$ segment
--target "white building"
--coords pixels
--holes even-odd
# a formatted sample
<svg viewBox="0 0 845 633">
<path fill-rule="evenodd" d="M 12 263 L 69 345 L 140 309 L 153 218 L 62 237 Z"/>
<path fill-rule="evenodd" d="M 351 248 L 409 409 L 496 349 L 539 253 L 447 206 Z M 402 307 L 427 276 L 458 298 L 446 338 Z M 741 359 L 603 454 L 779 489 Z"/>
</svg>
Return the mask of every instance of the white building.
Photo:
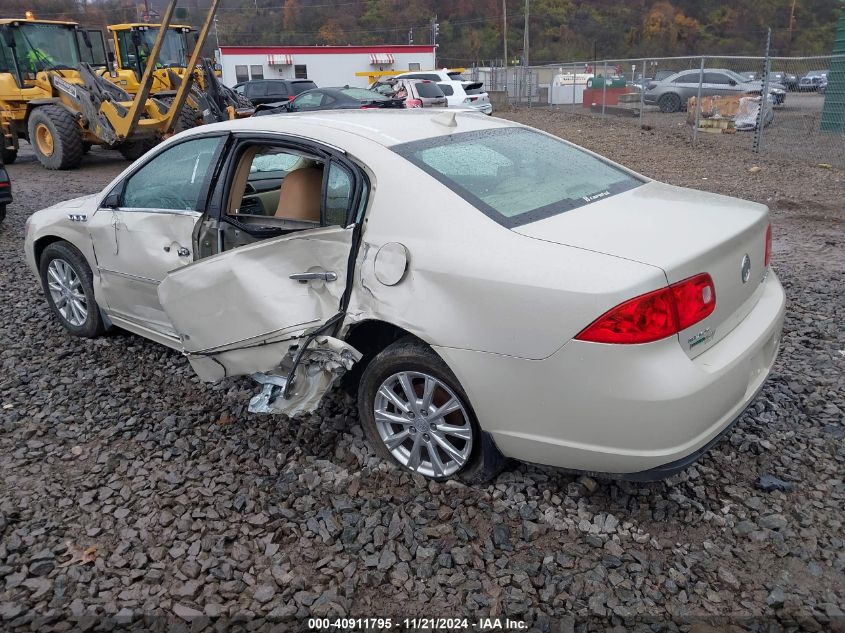
<svg viewBox="0 0 845 633">
<path fill-rule="evenodd" d="M 246 80 L 280 78 L 286 79 L 309 78 L 321 87 L 341 86 L 345 85 L 367 87 L 368 78 L 356 76 L 357 72 L 394 70 L 400 71 L 433 69 L 435 62 L 435 48 L 430 45 L 396 45 L 392 46 L 220 46 L 220 57 L 223 83 L 231 86 Z"/>
</svg>

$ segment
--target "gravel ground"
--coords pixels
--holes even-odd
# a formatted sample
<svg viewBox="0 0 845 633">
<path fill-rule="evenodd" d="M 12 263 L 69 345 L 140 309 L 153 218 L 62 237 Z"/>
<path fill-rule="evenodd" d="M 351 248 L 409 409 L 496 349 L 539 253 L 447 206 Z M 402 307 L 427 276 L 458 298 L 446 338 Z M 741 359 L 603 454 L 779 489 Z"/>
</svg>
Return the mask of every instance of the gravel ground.
<svg viewBox="0 0 845 633">
<path fill-rule="evenodd" d="M 248 414 L 245 405 L 255 389 L 247 379 L 202 386 L 179 354 L 130 334 L 118 333 L 94 341 L 69 338 L 52 318 L 22 255 L 24 219 L 30 212 L 58 200 L 98 190 L 126 164 L 94 150 L 78 172 L 43 172 L 26 151 L 10 169 L 17 199 L 0 234 L 0 545 L 0 626 L 4 630 L 104 630 L 121 625 L 142 629 L 305 628 L 307 616 L 409 617 L 507 616 L 538 631 L 655 629 L 676 630 L 845 630 L 845 550 L 843 546 L 845 362 L 845 255 L 842 214 L 845 171 L 767 161 L 744 151 L 720 152 L 717 142 L 705 138 L 694 154 L 685 135 L 634 129 L 628 123 L 600 125 L 594 119 L 537 110 L 507 115 L 574 140 L 652 176 L 674 183 L 768 202 L 773 209 L 775 243 L 774 264 L 790 297 L 782 349 L 771 380 L 729 437 L 696 465 L 666 482 L 645 485 L 592 479 L 516 464 L 487 487 L 427 483 L 381 462 L 364 441 L 353 402 L 338 394 L 316 415 L 299 421 Z"/>
</svg>

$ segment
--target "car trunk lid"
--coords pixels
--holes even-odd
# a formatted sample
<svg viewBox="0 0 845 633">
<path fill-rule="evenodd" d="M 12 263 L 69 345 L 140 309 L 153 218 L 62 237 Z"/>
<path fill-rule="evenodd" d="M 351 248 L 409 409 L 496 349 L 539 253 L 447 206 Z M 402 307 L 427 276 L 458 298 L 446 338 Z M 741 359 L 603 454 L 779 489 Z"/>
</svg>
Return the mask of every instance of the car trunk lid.
<svg viewBox="0 0 845 633">
<path fill-rule="evenodd" d="M 760 296 L 766 273 L 764 264 L 768 209 L 762 205 L 718 195 L 676 187 L 656 182 L 649 182 L 639 187 L 536 222 L 512 229 L 525 236 L 582 248 L 660 267 L 671 284 L 705 272 L 710 274 L 715 285 L 716 307 L 710 316 L 679 333 L 679 342 L 690 357 L 695 357 L 723 338 L 749 313 Z"/>
</svg>

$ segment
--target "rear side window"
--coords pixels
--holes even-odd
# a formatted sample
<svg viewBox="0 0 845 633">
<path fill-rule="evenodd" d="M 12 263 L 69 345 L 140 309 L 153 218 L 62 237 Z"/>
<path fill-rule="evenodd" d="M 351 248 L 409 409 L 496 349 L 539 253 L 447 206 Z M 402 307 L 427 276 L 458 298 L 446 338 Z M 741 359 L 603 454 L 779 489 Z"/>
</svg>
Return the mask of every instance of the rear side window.
<svg viewBox="0 0 845 633">
<path fill-rule="evenodd" d="M 436 83 L 417 83 L 415 87 L 420 97 L 425 98 L 440 98 L 444 97 L 444 93 Z"/>
<path fill-rule="evenodd" d="M 692 73 L 686 73 L 679 76 L 673 80 L 673 83 L 699 83 L 700 72 L 696 71 L 698 72 Z"/>
<path fill-rule="evenodd" d="M 287 86 L 284 82 L 270 82 L 268 85 L 267 95 L 270 96 L 287 97 L 289 94 Z"/>
<path fill-rule="evenodd" d="M 297 95 L 303 92 L 317 88 L 317 86 L 314 82 L 310 81 L 303 81 L 301 82 L 293 82 L 291 85 L 291 90 L 292 94 Z"/>
<path fill-rule="evenodd" d="M 267 95 L 267 86 L 266 82 L 259 81 L 257 82 L 251 82 L 246 85 L 245 93 L 247 97 L 258 97 Z"/>
<path fill-rule="evenodd" d="M 442 92 L 447 96 L 453 96 L 454 92 L 453 87 L 447 84 L 438 84 Z"/>
<path fill-rule="evenodd" d="M 559 139 L 529 129 L 517 128 L 502 128 L 456 134 L 398 145 L 392 149 L 460 195 L 498 223 L 507 227 L 519 226 L 568 211 L 639 186 L 644 182 L 635 176 Z"/>
</svg>

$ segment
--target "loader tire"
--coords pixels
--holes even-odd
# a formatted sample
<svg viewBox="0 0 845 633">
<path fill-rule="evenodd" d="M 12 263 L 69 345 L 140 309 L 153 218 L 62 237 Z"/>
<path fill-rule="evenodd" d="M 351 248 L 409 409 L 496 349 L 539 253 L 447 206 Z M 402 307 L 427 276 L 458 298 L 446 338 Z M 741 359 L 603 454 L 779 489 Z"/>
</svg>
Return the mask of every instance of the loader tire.
<svg viewBox="0 0 845 633">
<path fill-rule="evenodd" d="M 14 149 L 3 148 L 0 157 L 0 164 L 10 164 L 14 163 L 17 157 L 18 151 Z"/>
<path fill-rule="evenodd" d="M 253 108 L 254 104 L 247 98 L 243 95 L 235 93 L 237 98 L 237 107 L 246 109 Z"/>
<path fill-rule="evenodd" d="M 177 133 L 196 127 L 202 124 L 198 122 L 201 118 L 201 115 L 197 109 L 184 104 L 179 116 L 174 131 Z"/>
<path fill-rule="evenodd" d="M 28 138 L 39 161 L 45 168 L 53 170 L 65 170 L 78 168 L 83 157 L 83 142 L 80 128 L 76 119 L 69 111 L 62 107 L 54 105 L 39 106 L 30 114 L 28 122 Z"/>
<path fill-rule="evenodd" d="M 185 103 L 182 108 L 177 118 L 174 128 L 174 133 L 178 133 L 199 126 L 202 118 L 201 114 L 198 109 Z M 172 97 L 161 99 L 169 108 L 173 101 Z"/>
<path fill-rule="evenodd" d="M 134 162 L 157 144 L 156 140 L 149 139 L 142 140 L 124 143 L 117 148 L 125 160 Z"/>
</svg>

